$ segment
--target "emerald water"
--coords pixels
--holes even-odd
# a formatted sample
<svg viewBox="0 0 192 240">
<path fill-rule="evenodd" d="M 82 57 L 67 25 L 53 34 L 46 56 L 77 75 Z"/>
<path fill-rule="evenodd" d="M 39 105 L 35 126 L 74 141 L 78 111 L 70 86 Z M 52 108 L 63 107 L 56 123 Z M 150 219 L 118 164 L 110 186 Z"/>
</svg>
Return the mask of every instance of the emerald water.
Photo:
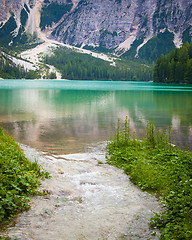
<svg viewBox="0 0 192 240">
<path fill-rule="evenodd" d="M 190 146 L 192 142 L 192 86 L 188 85 L 173 85 L 157 84 L 150 82 L 101 82 L 97 81 L 35 80 L 0 80 L 0 125 L 19 142 L 23 143 L 40 150 L 55 153 L 72 153 L 84 151 L 86 147 L 108 139 L 113 131 L 118 119 L 124 120 L 127 115 L 130 120 L 131 128 L 139 137 L 143 136 L 145 127 L 148 120 L 152 122 L 155 126 L 161 129 L 166 129 L 170 126 L 172 130 L 172 138 L 174 143 L 183 147 L 187 144 Z"/>
<path fill-rule="evenodd" d="M 145 127 L 148 120 L 161 129 L 166 129 L 171 126 L 173 134 L 173 141 L 181 146 L 192 143 L 192 114 L 191 109 L 192 87 L 180 85 L 160 85 L 151 83 L 121 82 L 59 81 L 35 80 L 0 80 L 0 126 L 4 128 L 19 142 L 27 145 L 21 145 L 28 159 L 35 160 L 46 170 L 51 174 L 52 178 L 43 181 L 41 189 L 47 190 L 50 194 L 32 199 L 31 210 L 19 215 L 14 226 L 5 231 L 11 239 L 50 240 L 55 239 L 59 240 L 80 239 L 106 239 L 110 240 L 119 239 L 129 239 L 158 240 L 160 233 L 156 230 L 152 230 L 149 225 L 149 219 L 153 217 L 153 213 L 161 211 L 159 203 L 155 197 L 145 192 L 141 191 L 129 181 L 129 177 L 120 170 L 105 163 L 105 145 L 103 141 L 107 140 L 116 125 L 119 118 L 124 120 L 126 116 L 130 119 L 131 128 L 139 137 L 143 136 Z M 39 154 L 35 149 L 41 150 Z"/>
</svg>

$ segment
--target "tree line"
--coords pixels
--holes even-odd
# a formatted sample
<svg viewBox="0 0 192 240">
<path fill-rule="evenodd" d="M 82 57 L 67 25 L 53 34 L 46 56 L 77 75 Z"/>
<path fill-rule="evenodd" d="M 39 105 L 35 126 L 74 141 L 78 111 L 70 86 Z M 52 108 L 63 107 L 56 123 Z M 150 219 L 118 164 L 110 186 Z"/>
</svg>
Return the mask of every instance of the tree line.
<svg viewBox="0 0 192 240">
<path fill-rule="evenodd" d="M 162 55 L 158 58 L 155 64 L 153 74 L 153 80 L 154 82 L 167 83 L 184 83 L 191 84 L 192 82 L 192 42 L 189 44 L 187 41 L 186 43 L 182 45 L 182 47 L 172 51 L 166 56 Z"/>
<path fill-rule="evenodd" d="M 110 62 L 105 61 L 91 56 L 87 54 L 78 53 L 72 50 L 62 47 L 55 50 L 53 55 L 48 56 L 47 54 L 45 57 L 45 63 L 54 66 L 59 69 L 62 74 L 62 79 L 79 80 L 107 80 L 124 81 L 129 80 L 142 80 L 147 81 L 152 79 L 152 71 L 150 67 L 140 64 L 131 62 L 123 61 L 116 61 L 116 66 L 112 66 Z"/>
<path fill-rule="evenodd" d="M 20 66 L 16 66 L 11 63 L 7 60 L 3 59 L 2 55 L 0 58 L 0 77 L 6 79 L 33 79 L 40 78 L 40 76 L 38 72 L 37 71 L 29 70 L 28 71 L 24 69 L 24 68 Z"/>
<path fill-rule="evenodd" d="M 0 78 L 7 79 L 41 79 L 39 78 L 48 79 L 56 79 L 57 77 L 55 72 L 51 72 L 50 73 L 49 68 L 44 69 L 47 71 L 41 70 L 43 69 L 33 70 L 28 70 L 23 68 L 25 67 L 18 65 L 14 64 L 9 58 L 2 54 L 1 55 L 1 50 L 0 53 Z"/>
</svg>

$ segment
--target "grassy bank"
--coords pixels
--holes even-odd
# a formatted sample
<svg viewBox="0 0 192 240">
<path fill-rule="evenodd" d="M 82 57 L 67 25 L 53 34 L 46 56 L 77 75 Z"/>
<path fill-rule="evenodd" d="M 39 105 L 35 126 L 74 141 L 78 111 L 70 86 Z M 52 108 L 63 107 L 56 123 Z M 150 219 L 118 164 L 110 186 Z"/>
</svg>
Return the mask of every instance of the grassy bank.
<svg viewBox="0 0 192 240">
<path fill-rule="evenodd" d="M 148 123 L 146 129 L 146 137 L 139 141 L 133 134 L 131 136 L 129 122 L 126 118 L 123 129 L 122 130 L 119 121 L 116 132 L 112 139 L 108 143 L 107 159 L 108 163 L 124 170 L 126 174 L 130 175 L 130 180 L 143 190 L 155 193 L 161 201 L 164 208 L 163 213 L 154 215 L 156 216 L 151 221 L 152 226 L 158 227 L 161 232 L 161 239 L 168 240 L 174 239 L 177 240 L 192 239 L 192 157 L 192 152 L 182 150 L 170 144 L 170 133 L 163 133 L 154 128 L 153 124 Z"/>
<path fill-rule="evenodd" d="M 14 217 L 18 213 L 29 208 L 30 195 L 36 195 L 38 192 L 37 188 L 40 184 L 40 179 L 50 176 L 46 171 L 42 171 L 39 166 L 36 162 L 31 162 L 27 159 L 17 143 L 11 137 L 7 135 L 0 128 L 0 228 L 9 220 Z"/>
</svg>

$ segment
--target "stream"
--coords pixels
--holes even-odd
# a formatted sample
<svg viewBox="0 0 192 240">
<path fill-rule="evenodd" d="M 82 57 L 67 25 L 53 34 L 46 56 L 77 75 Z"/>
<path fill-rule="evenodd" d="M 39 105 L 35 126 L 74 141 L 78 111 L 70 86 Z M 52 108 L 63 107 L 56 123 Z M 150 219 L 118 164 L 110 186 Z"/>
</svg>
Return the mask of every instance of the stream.
<svg viewBox="0 0 192 240">
<path fill-rule="evenodd" d="M 30 210 L 19 215 L 16 221 L 15 226 L 8 229 L 7 234 L 11 239 L 28 240 L 81 240 L 86 239 L 90 240 L 119 239 L 127 239 L 131 240 L 142 239 L 159 239 L 159 234 L 157 230 L 155 237 L 151 234 L 155 232 L 149 228 L 149 219 L 153 216 L 153 212 L 160 212 L 160 207 L 156 198 L 151 195 L 140 190 L 131 183 L 128 176 L 118 169 L 105 163 L 105 151 L 106 145 L 103 143 L 97 146 L 90 147 L 86 153 L 82 153 L 62 155 L 52 155 L 45 153 L 39 153 L 34 149 L 24 145 L 21 146 L 28 158 L 32 161 L 37 160 L 42 167 L 51 173 L 52 178 L 42 182 L 41 189 L 46 191 L 48 195 L 33 197 Z"/>
</svg>

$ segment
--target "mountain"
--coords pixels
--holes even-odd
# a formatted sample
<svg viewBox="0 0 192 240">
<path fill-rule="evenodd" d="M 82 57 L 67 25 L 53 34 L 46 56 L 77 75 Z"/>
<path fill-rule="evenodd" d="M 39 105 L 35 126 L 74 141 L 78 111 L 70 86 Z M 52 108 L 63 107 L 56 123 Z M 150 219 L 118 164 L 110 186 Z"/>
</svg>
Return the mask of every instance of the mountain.
<svg viewBox="0 0 192 240">
<path fill-rule="evenodd" d="M 176 47 L 180 47 L 184 41 L 191 41 L 192 33 L 192 0 L 98 0 L 11 0 L 0 0 L 0 4 L 1 8 L 0 13 L 0 43 L 5 43 L 11 45 L 21 42 L 30 41 L 36 37 L 36 32 L 39 26 L 48 37 L 64 43 L 80 47 L 89 48 L 95 48 L 104 51 L 109 51 L 119 56 L 124 55 L 129 58 L 140 57 L 154 61 L 161 53 L 165 54 Z"/>
</svg>

